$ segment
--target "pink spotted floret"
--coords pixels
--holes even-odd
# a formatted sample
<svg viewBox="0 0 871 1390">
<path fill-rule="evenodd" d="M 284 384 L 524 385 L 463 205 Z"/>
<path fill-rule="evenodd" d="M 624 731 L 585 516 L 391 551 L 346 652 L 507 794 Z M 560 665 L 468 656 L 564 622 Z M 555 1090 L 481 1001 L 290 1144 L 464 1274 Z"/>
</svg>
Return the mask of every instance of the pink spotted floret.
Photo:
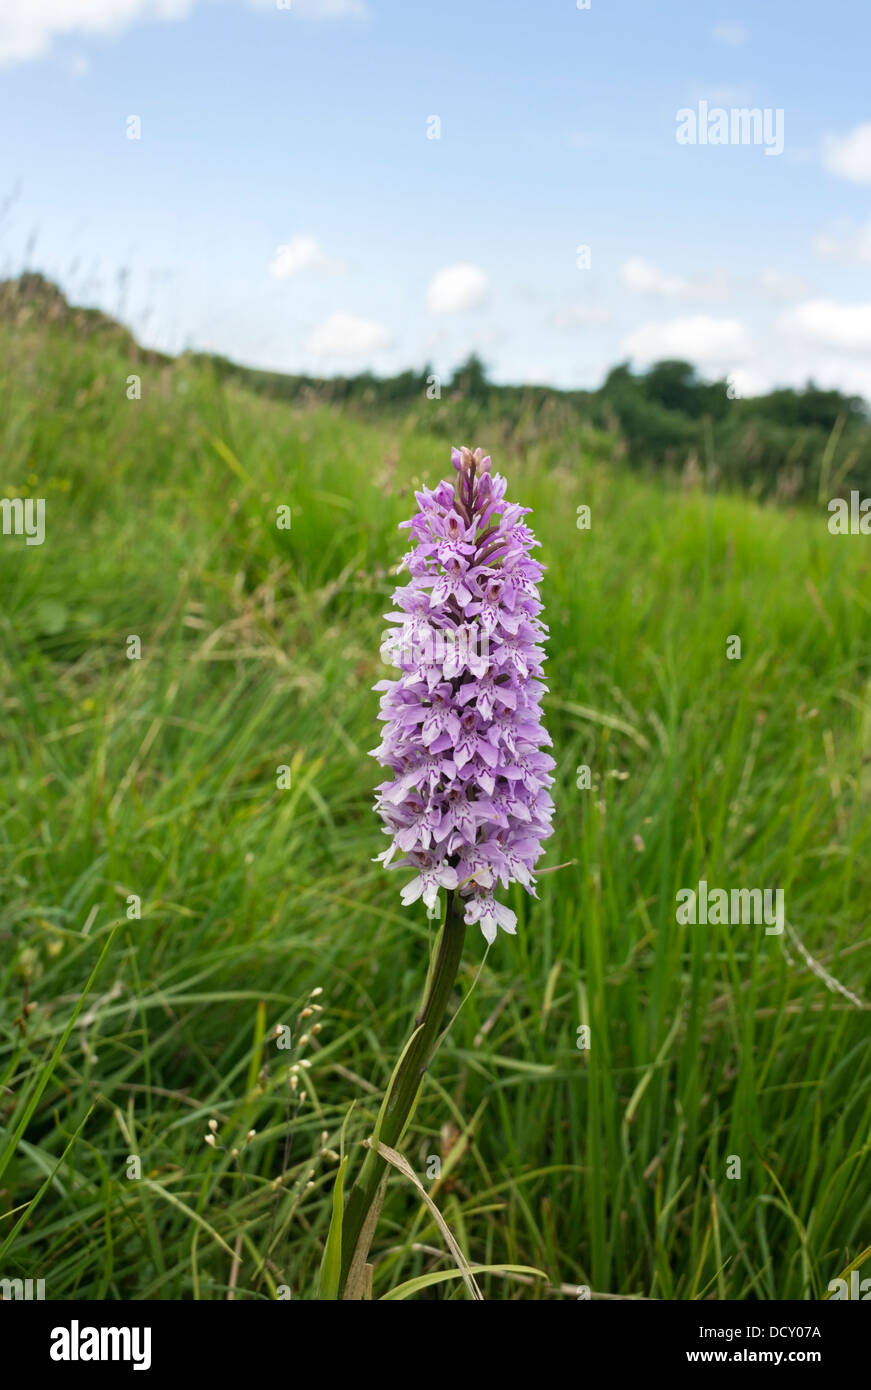
<svg viewBox="0 0 871 1390">
<path fill-rule="evenodd" d="M 418 512 L 401 526 L 410 530 L 413 546 L 401 562 L 410 579 L 392 595 L 396 610 L 384 616 L 395 625 L 385 636 L 384 654 L 399 671 L 399 678 L 379 681 L 384 738 L 373 754 L 390 775 L 377 789 L 376 806 L 392 843 L 377 858 L 390 867 L 408 867 L 415 872 L 400 894 L 404 906 L 421 898 L 432 911 L 441 888 L 457 892 L 464 901 L 466 923 L 478 923 L 488 943 L 495 939 L 498 927 L 514 934 L 517 915 L 493 894 L 516 881 L 535 897 L 534 868 L 551 828 L 554 759 L 541 750 L 552 743 L 541 722 L 543 644 L 547 637 L 538 587 L 544 568 L 530 553 L 539 543 L 523 519 L 531 510 L 505 501 L 506 479 L 490 472 L 491 458 L 464 448 L 451 450 L 457 479 L 416 493 Z"/>
</svg>

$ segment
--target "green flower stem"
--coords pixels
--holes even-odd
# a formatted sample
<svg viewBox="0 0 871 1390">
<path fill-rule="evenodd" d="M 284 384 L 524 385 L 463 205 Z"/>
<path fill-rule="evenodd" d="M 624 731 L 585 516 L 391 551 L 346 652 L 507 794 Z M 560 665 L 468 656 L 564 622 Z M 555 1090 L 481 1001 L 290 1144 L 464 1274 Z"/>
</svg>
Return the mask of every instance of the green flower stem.
<svg viewBox="0 0 871 1390">
<path fill-rule="evenodd" d="M 464 903 L 454 891 L 448 891 L 444 921 L 421 1012 L 415 1021 L 415 1030 L 396 1068 L 383 1104 L 373 1138 L 392 1148 L 396 1147 L 412 1114 L 424 1075 L 438 1040 L 440 1028 L 459 969 L 465 936 Z M 348 1276 L 361 1234 L 385 1173 L 386 1163 L 371 1143 L 365 1160 L 349 1195 L 343 1218 L 341 1271 L 339 1297 L 343 1296 Z"/>
</svg>

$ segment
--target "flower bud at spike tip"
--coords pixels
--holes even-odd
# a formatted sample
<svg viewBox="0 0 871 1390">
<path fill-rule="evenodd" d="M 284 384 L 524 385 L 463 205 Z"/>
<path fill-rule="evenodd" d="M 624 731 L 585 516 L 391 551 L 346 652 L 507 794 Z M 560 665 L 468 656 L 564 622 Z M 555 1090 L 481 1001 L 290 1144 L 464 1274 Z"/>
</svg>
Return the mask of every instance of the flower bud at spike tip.
<svg viewBox="0 0 871 1390">
<path fill-rule="evenodd" d="M 376 806 L 392 844 L 377 857 L 387 868 L 407 867 L 416 873 L 400 892 L 404 906 L 421 899 L 433 909 L 440 889 L 456 890 L 464 904 L 466 924 L 478 923 L 488 943 L 494 941 L 498 926 L 513 934 L 516 915 L 494 897 L 494 890 L 516 881 L 535 897 L 534 866 L 551 831 L 554 760 L 542 749 L 552 743 L 541 722 L 543 644 L 547 638 L 538 587 L 544 568 L 530 553 L 540 544 L 524 520 L 530 509 L 505 501 L 506 483 L 480 449 L 454 448 L 450 457 L 458 477 L 417 493 L 418 513 L 405 524 L 414 544 L 399 566 L 411 576 L 392 596 L 396 611 L 384 616 L 399 627 L 391 643 L 399 678 L 379 681 L 384 738 L 373 754 L 390 775 L 378 788 Z"/>
</svg>

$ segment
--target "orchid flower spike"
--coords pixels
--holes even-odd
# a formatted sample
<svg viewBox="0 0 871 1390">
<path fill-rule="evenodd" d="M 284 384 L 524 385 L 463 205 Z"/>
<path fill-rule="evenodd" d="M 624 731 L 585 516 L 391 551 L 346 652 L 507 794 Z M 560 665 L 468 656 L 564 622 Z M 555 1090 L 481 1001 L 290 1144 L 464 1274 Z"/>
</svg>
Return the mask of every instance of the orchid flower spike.
<svg viewBox="0 0 871 1390">
<path fill-rule="evenodd" d="M 516 880 L 535 897 L 534 866 L 551 831 L 554 759 L 541 750 L 552 743 L 541 722 L 543 644 L 547 638 L 538 587 L 544 568 L 530 553 L 539 543 L 523 519 L 531 510 L 505 501 L 506 483 L 479 449 L 452 449 L 456 479 L 416 493 L 418 512 L 401 527 L 410 530 L 413 546 L 402 562 L 410 577 L 391 599 L 398 610 L 385 615 L 393 624 L 384 645 L 399 678 L 377 682 L 385 734 L 373 754 L 390 775 L 377 789 L 376 806 L 392 843 L 378 858 L 386 867 L 411 867 L 415 874 L 400 892 L 404 906 L 421 898 L 432 911 L 440 888 L 456 891 L 464 902 L 466 924 L 478 923 L 489 944 L 500 927 L 513 934 L 517 916 L 493 894 Z"/>
</svg>

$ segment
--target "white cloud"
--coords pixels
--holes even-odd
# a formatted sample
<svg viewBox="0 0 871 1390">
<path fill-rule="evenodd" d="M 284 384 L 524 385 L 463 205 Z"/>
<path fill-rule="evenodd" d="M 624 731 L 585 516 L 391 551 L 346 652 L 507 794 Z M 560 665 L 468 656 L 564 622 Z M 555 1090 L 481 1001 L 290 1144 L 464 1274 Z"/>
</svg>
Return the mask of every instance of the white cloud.
<svg viewBox="0 0 871 1390">
<path fill-rule="evenodd" d="M 599 306 L 579 304 L 566 307 L 555 312 L 552 320 L 555 327 L 562 330 L 571 330 L 583 326 L 604 324 L 609 321 L 610 316 L 607 310 Z"/>
<path fill-rule="evenodd" d="M 78 36 L 109 35 L 119 32 L 137 22 L 158 20 L 177 21 L 186 18 L 193 10 L 196 0 L 3 0 L 0 4 L 0 65 L 46 57 L 55 39 L 74 34 Z M 365 17 L 368 12 L 364 0 L 293 0 L 286 16 L 312 20 Z M 276 10 L 275 0 L 246 0 L 250 8 Z"/>
<path fill-rule="evenodd" d="M 797 333 L 809 341 L 831 348 L 851 352 L 871 352 L 871 303 L 845 304 L 833 300 L 820 298 L 800 304 L 784 318 L 783 327 L 789 332 Z"/>
<path fill-rule="evenodd" d="M 626 287 L 637 293 L 668 296 L 683 295 L 688 288 L 688 282 L 680 277 L 666 275 L 655 266 L 639 257 L 632 257 L 625 261 L 620 270 L 621 280 Z"/>
<path fill-rule="evenodd" d="M 812 364 L 812 369 L 805 374 L 803 381 L 809 378 L 823 389 L 833 388 L 848 394 L 854 394 L 864 397 L 865 401 L 871 403 L 871 365 L 855 358 L 851 361 L 840 358 L 821 357 Z"/>
<path fill-rule="evenodd" d="M 769 269 L 762 272 L 758 278 L 758 286 L 768 299 L 778 302 L 782 302 L 800 298 L 807 295 L 810 287 L 802 277 L 775 269 Z"/>
<path fill-rule="evenodd" d="M 819 353 L 805 350 L 791 357 L 785 343 L 772 341 L 772 355 L 761 354 L 752 367 L 739 367 L 729 371 L 729 377 L 739 396 L 753 396 L 763 394 L 777 388 L 790 387 L 800 390 L 810 381 L 822 389 L 836 389 L 846 393 L 859 395 L 871 402 L 871 367 L 855 356 L 851 359 L 825 352 Z"/>
<path fill-rule="evenodd" d="M 460 264 L 442 270 L 435 275 L 427 290 L 426 301 L 429 312 L 436 314 L 447 314 L 477 308 L 485 301 L 489 287 L 488 277 L 479 267 L 469 264 Z"/>
<path fill-rule="evenodd" d="M 42 57 L 48 52 L 54 38 L 73 33 L 79 35 L 110 34 L 142 19 L 180 20 L 191 11 L 193 0 L 4 0 L 0 12 L 0 62 L 13 62 Z"/>
<path fill-rule="evenodd" d="M 742 45 L 748 38 L 748 31 L 742 24 L 734 22 L 721 22 L 716 25 L 712 31 L 715 41 L 732 46 Z"/>
<path fill-rule="evenodd" d="M 369 12 L 364 0 L 293 0 L 292 7 L 298 17 L 321 20 L 339 18 L 366 18 Z M 264 7 L 275 8 L 275 0 L 257 0 Z"/>
<path fill-rule="evenodd" d="M 387 329 L 379 323 L 336 311 L 314 329 L 306 346 L 308 352 L 316 356 L 357 357 L 374 353 L 391 345 L 391 338 Z"/>
<path fill-rule="evenodd" d="M 314 238 L 310 236 L 295 236 L 289 242 L 278 247 L 269 267 L 269 274 L 277 279 L 286 279 L 305 271 L 311 271 L 323 273 L 339 273 L 347 269 L 342 262 L 335 261 L 325 255 Z"/>
<path fill-rule="evenodd" d="M 829 135 L 823 140 L 823 162 L 830 171 L 852 182 L 871 183 L 871 122 L 866 122 L 855 127 L 842 137 Z"/>
<path fill-rule="evenodd" d="M 817 255 L 822 259 L 846 265 L 856 264 L 861 265 L 871 264 L 871 218 L 866 224 L 846 229 L 842 240 L 829 235 L 823 235 L 815 239 L 814 246 Z"/>
<path fill-rule="evenodd" d="M 361 19 L 369 17 L 370 12 L 364 0 L 285 0 L 285 12 L 287 16 L 306 20 Z M 277 10 L 277 0 L 246 0 L 251 7 L 262 10 Z"/>
<path fill-rule="evenodd" d="M 729 371 L 728 381 L 737 397 L 746 397 L 764 394 L 773 388 L 775 384 L 769 376 L 753 368 L 739 367 Z"/>
<path fill-rule="evenodd" d="M 744 325 L 736 319 L 721 319 L 703 315 L 675 319 L 664 323 L 644 323 L 623 339 L 621 350 L 645 363 L 667 358 L 682 358 L 699 365 L 724 365 L 745 357 L 749 350 Z"/>
<path fill-rule="evenodd" d="M 688 279 L 680 276 L 667 274 L 651 263 L 639 257 L 630 257 L 621 266 L 620 275 L 623 285 L 633 292 L 653 296 L 679 298 L 689 300 L 722 298 L 728 293 L 728 284 L 725 274 L 721 271 L 716 272 L 708 278 Z"/>
</svg>

